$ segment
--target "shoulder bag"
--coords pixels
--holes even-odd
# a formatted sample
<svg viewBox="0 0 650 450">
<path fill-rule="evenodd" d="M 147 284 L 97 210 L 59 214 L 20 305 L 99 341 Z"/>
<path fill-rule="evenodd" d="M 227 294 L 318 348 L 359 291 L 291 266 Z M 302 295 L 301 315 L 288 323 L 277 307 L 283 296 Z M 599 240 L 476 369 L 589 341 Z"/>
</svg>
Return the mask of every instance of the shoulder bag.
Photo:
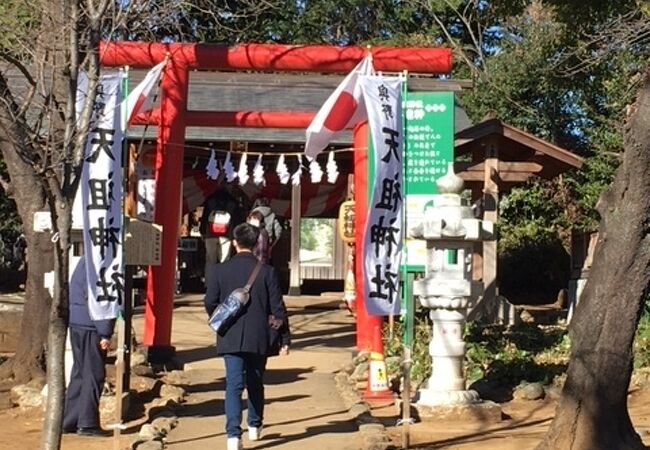
<svg viewBox="0 0 650 450">
<path fill-rule="evenodd" d="M 250 290 L 261 268 L 262 263 L 258 261 L 250 276 L 246 285 L 242 288 L 238 288 L 234 290 L 228 295 L 224 301 L 219 304 L 208 320 L 208 325 L 219 334 L 223 335 L 239 316 L 244 307 L 248 302 L 250 298 Z"/>
</svg>

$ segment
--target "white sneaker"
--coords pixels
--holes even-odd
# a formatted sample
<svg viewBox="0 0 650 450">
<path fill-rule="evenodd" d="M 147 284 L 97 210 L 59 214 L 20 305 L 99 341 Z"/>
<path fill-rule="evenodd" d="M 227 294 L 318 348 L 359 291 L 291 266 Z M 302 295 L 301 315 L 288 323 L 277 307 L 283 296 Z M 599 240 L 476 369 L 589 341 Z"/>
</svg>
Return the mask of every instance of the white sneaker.
<svg viewBox="0 0 650 450">
<path fill-rule="evenodd" d="M 257 441 L 261 438 L 261 434 L 263 427 L 261 424 L 259 427 L 250 427 L 249 425 L 248 432 L 249 440 L 252 441 Z"/>
<path fill-rule="evenodd" d="M 243 448 L 242 443 L 240 438 L 234 437 L 229 437 L 231 438 L 227 438 L 227 450 L 242 450 Z"/>
</svg>

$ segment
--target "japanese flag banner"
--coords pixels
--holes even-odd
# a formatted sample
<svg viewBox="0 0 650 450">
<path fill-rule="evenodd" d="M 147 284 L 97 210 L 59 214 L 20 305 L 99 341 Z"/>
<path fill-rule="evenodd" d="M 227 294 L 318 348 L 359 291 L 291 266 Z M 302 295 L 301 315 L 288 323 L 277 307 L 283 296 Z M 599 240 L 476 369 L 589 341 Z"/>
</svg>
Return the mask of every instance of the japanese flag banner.
<svg viewBox="0 0 650 450">
<path fill-rule="evenodd" d="M 364 235 L 364 281 L 366 308 L 370 315 L 388 315 L 400 313 L 399 280 L 403 234 L 403 176 L 402 172 L 403 152 L 402 104 L 401 93 L 403 80 L 400 78 L 376 76 L 361 76 L 360 81 L 366 106 L 374 156 L 375 172 L 374 177 L 369 177 L 370 191 L 368 218 Z"/>
<path fill-rule="evenodd" d="M 167 63 L 167 59 L 152 68 L 146 75 L 144 79 L 130 92 L 126 100 L 126 110 L 127 124 L 131 124 L 132 120 L 139 114 L 151 110 L 153 107 L 154 98 L 157 86 L 161 77 L 162 71 Z"/>
<path fill-rule="evenodd" d="M 371 55 L 369 53 L 346 77 L 326 101 L 316 115 L 306 131 L 305 155 L 313 159 L 335 138 L 344 130 L 353 126 L 366 119 L 366 111 L 363 104 L 361 91 L 358 81 L 360 75 L 374 74 Z"/>
<path fill-rule="evenodd" d="M 89 314 L 93 320 L 114 319 L 123 307 L 124 291 L 124 275 L 122 257 L 123 232 L 122 213 L 122 149 L 123 131 L 121 127 L 122 73 L 101 75 L 98 85 L 94 111 L 87 140 L 80 184 L 78 193 L 81 197 L 85 264 L 87 277 Z"/>
</svg>

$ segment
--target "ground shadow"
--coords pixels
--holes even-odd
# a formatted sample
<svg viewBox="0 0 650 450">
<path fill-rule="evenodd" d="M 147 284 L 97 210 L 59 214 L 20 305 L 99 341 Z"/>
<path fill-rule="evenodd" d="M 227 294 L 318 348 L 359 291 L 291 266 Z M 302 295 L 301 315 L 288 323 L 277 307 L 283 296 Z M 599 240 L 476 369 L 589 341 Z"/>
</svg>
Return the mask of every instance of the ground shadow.
<svg viewBox="0 0 650 450">
<path fill-rule="evenodd" d="M 326 424 L 306 428 L 304 432 L 288 435 L 281 435 L 272 433 L 265 435 L 263 444 L 255 447 L 257 449 L 281 448 L 288 443 L 300 440 L 314 435 L 327 434 L 331 433 L 335 434 L 348 433 L 356 433 L 356 426 L 351 421 L 345 420 L 339 420 L 337 421 L 331 421 Z"/>
<path fill-rule="evenodd" d="M 221 398 L 216 398 L 201 402 L 188 404 L 189 403 L 182 404 L 175 408 L 174 412 L 177 417 L 214 417 L 224 415 L 224 400 Z M 307 395 L 287 395 L 289 396 L 276 397 L 271 399 L 267 399 L 265 403 L 268 407 L 269 404 L 283 402 L 291 402 L 310 397 Z M 247 402 L 245 398 L 242 401 L 242 411 L 245 411 L 247 407 Z"/>
<path fill-rule="evenodd" d="M 309 368 L 273 369 L 267 369 L 264 378 L 264 385 L 272 385 L 289 383 L 305 379 L 304 374 L 314 372 L 314 367 Z"/>
<path fill-rule="evenodd" d="M 216 350 L 215 345 L 208 345 L 210 346 L 199 347 L 183 350 L 177 351 L 174 357 L 175 361 L 182 365 L 214 358 L 218 356 Z"/>
<path fill-rule="evenodd" d="M 526 422 L 519 422 L 502 427 L 486 429 L 456 437 L 438 440 L 434 440 L 423 442 L 418 442 L 417 447 L 420 448 L 429 448 L 433 449 L 442 447 L 442 446 L 446 447 L 450 445 L 477 442 L 477 448 L 481 448 L 479 442 L 487 437 L 487 436 L 501 432 L 510 431 L 551 422 L 552 417 Z"/>
<path fill-rule="evenodd" d="M 337 321 L 324 324 L 328 326 L 327 330 L 304 331 L 293 331 L 291 335 L 292 342 L 291 349 L 303 349 L 318 346 L 326 346 L 332 348 L 343 348 L 355 346 L 355 328 L 354 324 L 342 323 Z"/>
<path fill-rule="evenodd" d="M 190 442 L 194 442 L 202 440 L 207 439 L 215 438 L 221 436 L 225 436 L 224 431 L 215 433 L 189 438 L 184 439 L 176 441 L 167 442 L 166 447 L 174 446 L 175 447 L 181 444 L 185 444 Z M 181 447 L 176 447 L 179 448 Z"/>
<path fill-rule="evenodd" d="M 315 372 L 313 367 L 309 367 L 307 368 L 293 368 L 271 369 L 267 369 L 264 376 L 264 385 L 271 385 L 289 383 L 305 379 L 304 374 Z M 207 383 L 186 384 L 180 385 L 187 393 L 195 393 L 225 390 L 225 375 Z"/>
<path fill-rule="evenodd" d="M 339 322 L 330 322 L 326 324 L 323 324 L 329 326 L 326 331 L 322 330 L 308 331 L 292 331 L 292 338 L 297 339 L 320 338 L 321 341 L 327 339 L 327 335 L 330 335 L 340 333 L 355 333 L 355 324 L 347 324 Z M 339 325 L 334 328 L 332 326 L 334 325 Z"/>
<path fill-rule="evenodd" d="M 224 414 L 224 403 L 223 399 L 212 399 L 202 402 L 190 404 L 183 404 L 176 408 L 174 412 L 177 417 L 216 417 Z"/>
<path fill-rule="evenodd" d="M 335 337 L 316 337 L 308 339 L 303 339 L 299 337 L 292 338 L 291 349 L 293 350 L 304 349 L 314 347 L 321 347 L 325 346 L 328 348 L 342 348 L 353 347 L 355 343 L 355 334 L 351 332 Z"/>
<path fill-rule="evenodd" d="M 225 389 L 225 377 L 221 377 L 213 381 L 204 383 L 189 384 L 181 385 L 182 388 L 188 393 L 193 393 L 212 392 L 221 391 Z"/>
</svg>

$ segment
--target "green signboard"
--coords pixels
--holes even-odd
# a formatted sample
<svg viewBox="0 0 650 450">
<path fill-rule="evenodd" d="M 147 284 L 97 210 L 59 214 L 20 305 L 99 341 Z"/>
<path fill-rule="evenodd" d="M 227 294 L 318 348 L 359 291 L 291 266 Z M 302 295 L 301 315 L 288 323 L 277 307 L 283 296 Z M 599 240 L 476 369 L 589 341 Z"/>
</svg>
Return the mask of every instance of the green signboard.
<svg viewBox="0 0 650 450">
<path fill-rule="evenodd" d="M 405 196 L 407 229 L 422 220 L 425 207 L 437 192 L 435 181 L 447 172 L 449 163 L 453 162 L 454 150 L 454 94 L 450 92 L 409 92 L 406 96 L 404 113 L 405 121 L 404 125 L 406 132 L 404 177 L 406 184 L 404 191 Z M 405 242 L 406 246 L 406 265 L 408 271 L 424 271 L 426 256 L 426 246 L 424 241 L 418 241 L 407 238 Z"/>
</svg>

